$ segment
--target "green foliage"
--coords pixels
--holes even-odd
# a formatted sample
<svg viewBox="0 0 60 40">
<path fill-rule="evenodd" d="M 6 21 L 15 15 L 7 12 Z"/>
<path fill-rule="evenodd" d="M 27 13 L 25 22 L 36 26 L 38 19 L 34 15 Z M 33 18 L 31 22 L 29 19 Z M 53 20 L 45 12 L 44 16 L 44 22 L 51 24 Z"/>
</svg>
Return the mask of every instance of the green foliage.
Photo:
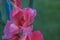
<svg viewBox="0 0 60 40">
<path fill-rule="evenodd" d="M 33 29 L 38 29 L 43 33 L 44 39 L 45 40 L 60 40 L 60 30 L 59 32 L 60 28 L 60 0 L 37 0 L 39 1 L 35 0 L 34 3 L 34 8 L 38 9 L 37 10 L 37 15 L 35 19 L 34 26 L 35 28 Z"/>
<path fill-rule="evenodd" d="M 2 18 L 1 18 L 4 23 L 6 22 L 7 17 L 6 16 L 6 12 L 4 3 L 2 3 L 2 0 L 0 0 L 0 9 Z"/>
</svg>

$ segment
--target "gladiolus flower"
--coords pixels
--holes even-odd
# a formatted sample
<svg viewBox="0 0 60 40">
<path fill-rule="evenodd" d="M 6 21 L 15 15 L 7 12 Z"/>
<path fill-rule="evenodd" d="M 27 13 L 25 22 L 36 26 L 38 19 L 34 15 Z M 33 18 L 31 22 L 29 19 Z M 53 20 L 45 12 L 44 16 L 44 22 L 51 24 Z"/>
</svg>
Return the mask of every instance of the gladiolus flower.
<svg viewBox="0 0 60 40">
<path fill-rule="evenodd" d="M 18 8 L 14 8 L 11 12 L 11 16 L 10 17 L 13 21 L 14 23 L 15 21 L 16 25 L 23 26 L 25 27 L 31 24 L 32 24 L 33 20 L 34 22 L 34 18 L 36 15 L 36 10 L 34 9 L 28 8 L 22 9 Z"/>
<path fill-rule="evenodd" d="M 10 0 L 11 2 L 15 7 L 16 8 L 13 8 L 10 14 L 10 20 L 6 22 L 8 23 L 5 25 L 4 31 L 4 35 L 2 37 L 3 39 L 14 40 L 43 40 L 43 36 L 40 31 L 36 31 L 32 32 L 33 28 L 33 25 L 32 24 L 34 20 L 34 18 L 36 15 L 36 10 L 35 9 L 27 8 L 22 9 L 21 6 L 21 2 L 20 4 L 19 0 Z M 20 7 L 20 8 L 19 9 L 19 7 Z M 20 34 L 21 33 L 23 34 Z"/>
</svg>

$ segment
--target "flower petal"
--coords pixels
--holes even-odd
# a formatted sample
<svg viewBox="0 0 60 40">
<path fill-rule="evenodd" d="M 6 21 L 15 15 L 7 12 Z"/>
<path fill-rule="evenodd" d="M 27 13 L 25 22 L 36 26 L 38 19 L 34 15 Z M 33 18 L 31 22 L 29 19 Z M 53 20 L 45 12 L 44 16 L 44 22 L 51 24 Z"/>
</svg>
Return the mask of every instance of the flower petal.
<svg viewBox="0 0 60 40">
<path fill-rule="evenodd" d="M 41 33 L 39 32 L 41 31 L 36 31 L 29 34 L 30 35 L 25 34 L 22 38 L 22 39 L 27 40 L 43 40 L 43 37 Z"/>
<path fill-rule="evenodd" d="M 11 11 L 10 16 L 10 18 L 12 22 L 16 24 L 17 26 L 21 26 L 22 25 L 24 21 L 23 17 L 23 13 L 21 9 L 20 11 L 20 8 L 15 8 Z"/>
<path fill-rule="evenodd" d="M 15 16 L 17 14 L 23 10 L 19 8 L 13 8 L 10 14 L 10 18 Z"/>
<path fill-rule="evenodd" d="M 25 40 L 27 36 L 28 35 L 23 35 L 18 39 L 21 40 Z"/>
<path fill-rule="evenodd" d="M 20 31 L 20 30 L 16 25 L 12 24 L 12 22 L 11 21 L 7 21 L 7 23 L 4 29 L 4 34 L 2 38 L 4 39 L 8 39 L 12 37 L 14 35 L 19 33 Z"/>
<path fill-rule="evenodd" d="M 34 32 L 33 32 L 31 36 L 31 40 L 43 40 L 43 37 L 40 31 L 36 31 Z"/>
<path fill-rule="evenodd" d="M 10 0 L 13 5 L 18 7 L 22 7 L 21 6 L 20 0 Z"/>
<path fill-rule="evenodd" d="M 23 26 L 23 35 L 27 35 L 31 34 L 33 28 L 32 24 L 31 26 L 24 28 Z"/>
<path fill-rule="evenodd" d="M 36 10 L 34 9 L 28 8 L 23 9 L 24 11 L 24 18 L 25 22 L 23 26 L 25 26 L 30 25 L 34 20 L 35 15 L 36 17 Z"/>
<path fill-rule="evenodd" d="M 9 29 L 11 22 L 12 21 L 7 21 L 7 23 L 4 29 L 4 34 L 2 38 L 5 39 L 5 38 L 8 39 L 9 38 L 8 34 L 9 36 Z"/>
</svg>

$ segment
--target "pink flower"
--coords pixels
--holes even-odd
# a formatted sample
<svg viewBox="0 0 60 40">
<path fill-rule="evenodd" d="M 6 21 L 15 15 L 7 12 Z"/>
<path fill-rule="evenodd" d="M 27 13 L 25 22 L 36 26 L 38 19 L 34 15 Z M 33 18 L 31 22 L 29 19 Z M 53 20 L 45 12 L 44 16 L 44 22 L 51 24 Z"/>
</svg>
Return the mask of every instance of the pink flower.
<svg viewBox="0 0 60 40">
<path fill-rule="evenodd" d="M 14 8 L 11 12 L 10 18 L 12 19 L 10 20 L 14 20 L 13 21 L 16 25 L 21 26 L 27 27 L 28 25 L 32 24 L 33 20 L 34 22 L 34 18 L 36 15 L 36 10 L 35 9 L 27 8 L 22 9 L 18 8 Z"/>
<path fill-rule="evenodd" d="M 4 29 L 4 35 L 2 37 L 3 39 L 14 40 L 43 40 L 43 36 L 40 31 L 38 31 L 32 32 L 33 28 L 33 25 L 30 25 L 33 23 L 34 19 L 34 18 L 36 15 L 36 10 L 35 9 L 27 8 L 21 9 L 21 2 L 20 4 L 19 0 L 10 0 L 12 4 L 13 4 L 15 8 L 13 8 L 10 14 L 10 21 L 7 21 L 7 23 Z M 21 33 L 22 31 L 22 35 L 18 33 Z M 20 7 L 20 8 L 19 9 L 19 7 Z"/>
<path fill-rule="evenodd" d="M 19 35 L 19 33 L 21 30 L 14 24 L 10 21 L 7 21 L 7 23 L 5 27 L 4 32 L 3 39 L 16 40 L 43 40 L 43 37 L 40 31 L 38 31 L 32 32 L 33 26 L 26 27 L 26 28 L 24 27 L 20 28 L 24 30 L 23 31 L 22 35 Z"/>
</svg>

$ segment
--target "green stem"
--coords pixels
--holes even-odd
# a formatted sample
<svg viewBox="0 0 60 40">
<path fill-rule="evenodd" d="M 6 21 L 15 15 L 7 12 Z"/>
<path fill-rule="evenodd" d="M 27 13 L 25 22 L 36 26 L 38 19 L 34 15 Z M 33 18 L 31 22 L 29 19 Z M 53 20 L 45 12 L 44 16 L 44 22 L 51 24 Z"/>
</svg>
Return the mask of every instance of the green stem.
<svg viewBox="0 0 60 40">
<path fill-rule="evenodd" d="M 32 8 L 33 8 L 33 0 L 30 0 L 29 3 L 29 7 Z"/>
</svg>

